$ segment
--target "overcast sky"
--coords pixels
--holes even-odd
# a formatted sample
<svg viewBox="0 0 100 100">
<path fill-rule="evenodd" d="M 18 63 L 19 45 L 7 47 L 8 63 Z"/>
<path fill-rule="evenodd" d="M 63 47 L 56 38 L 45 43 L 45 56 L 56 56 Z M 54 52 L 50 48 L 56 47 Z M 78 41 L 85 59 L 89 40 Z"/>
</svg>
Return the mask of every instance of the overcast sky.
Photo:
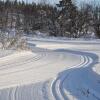
<svg viewBox="0 0 100 100">
<path fill-rule="evenodd" d="M 76 1 L 77 1 L 77 5 L 80 5 L 81 2 L 86 2 L 87 3 L 91 1 L 94 1 L 94 0 L 75 0 Z M 54 5 L 55 4 L 59 3 L 59 0 L 47 0 L 45 1 L 49 1 L 49 3 Z M 39 3 L 38 2 L 42 0 L 24 0 L 26 3 L 26 1 L 30 3 L 33 2 Z M 98 2 L 100 3 L 100 0 L 95 0 L 95 1 L 95 2 L 99 3 Z M 21 1 L 23 0 L 18 0 Z"/>
<path fill-rule="evenodd" d="M 58 0 L 45 0 L 52 4 L 58 3 L 60 1 Z M 36 2 L 37 3 L 41 1 L 42 0 L 25 0 L 23 1 L 32 2 Z M 20 1 L 21 1 L 22 0 L 20 0 Z"/>
</svg>

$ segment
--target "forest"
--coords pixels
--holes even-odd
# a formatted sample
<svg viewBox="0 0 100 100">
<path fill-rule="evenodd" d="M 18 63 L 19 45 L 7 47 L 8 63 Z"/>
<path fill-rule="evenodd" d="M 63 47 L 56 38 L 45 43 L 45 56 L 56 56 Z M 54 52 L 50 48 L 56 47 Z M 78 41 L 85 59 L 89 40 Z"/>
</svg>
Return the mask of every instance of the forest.
<svg viewBox="0 0 100 100">
<path fill-rule="evenodd" d="M 100 5 L 95 3 L 95 0 L 93 4 L 89 3 L 91 4 L 82 3 L 79 8 L 78 6 L 77 8 L 75 0 L 73 3 L 73 0 L 63 0 L 59 1 L 59 4 L 57 4 L 54 6 L 50 5 L 43 0 L 41 0 L 41 2 L 37 4 L 33 2 L 34 3 L 27 3 L 23 1 L 19 2 L 21 1 L 14 0 L 14 1 L 7 0 L 5 1 L 0 1 L 0 32 L 3 33 L 7 32 L 9 34 L 11 33 L 10 30 L 15 30 L 16 32 L 14 33 L 19 33 L 34 34 L 34 31 L 38 30 L 41 32 L 46 33 L 48 34 L 46 35 L 58 37 L 57 36 L 72 38 L 78 38 L 83 37 L 85 38 L 88 33 L 94 33 L 96 37 L 100 38 Z M 5 34 L 0 34 L 0 37 L 3 37 L 1 36 Z"/>
</svg>

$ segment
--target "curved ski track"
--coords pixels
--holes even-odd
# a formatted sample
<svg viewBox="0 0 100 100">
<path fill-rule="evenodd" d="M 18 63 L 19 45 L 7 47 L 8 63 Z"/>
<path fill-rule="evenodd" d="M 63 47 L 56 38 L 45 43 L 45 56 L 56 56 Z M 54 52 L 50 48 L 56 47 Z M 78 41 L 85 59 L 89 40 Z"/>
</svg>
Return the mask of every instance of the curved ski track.
<svg viewBox="0 0 100 100">
<path fill-rule="evenodd" d="M 21 60 L 8 62 L 1 64 L 0 65 L 0 78 L 4 77 L 11 74 L 14 75 L 12 74 L 17 74 L 23 72 L 33 71 L 35 69 L 41 69 L 48 66 L 48 65 L 52 65 L 50 67 L 53 65 L 56 66 L 54 65 L 61 63 L 59 62 L 65 63 L 62 65 L 66 64 L 65 61 L 66 63 L 67 51 L 66 53 L 49 50 L 45 50 L 45 53 L 43 49 L 39 49 L 43 51 L 37 51 L 35 56 L 32 56 L 28 58 L 25 58 L 23 57 L 25 56 L 21 57 L 25 59 Z M 84 68 L 89 66 L 93 61 L 94 60 L 90 57 L 85 55 L 80 55 L 76 54 L 74 55 L 79 56 L 80 60 L 79 58 L 80 62 L 76 65 L 76 64 L 68 67 L 63 75 L 63 72 L 62 74 L 57 76 L 56 79 L 53 80 L 51 84 L 51 87 L 50 87 L 52 95 L 55 100 L 67 100 L 69 96 L 69 100 L 73 100 L 75 99 L 73 95 L 71 93 L 67 92 L 67 89 L 65 92 L 64 85 L 64 84 L 66 80 L 69 76 L 72 72 L 73 74 L 74 69 L 80 68 Z M 18 89 L 21 87 L 16 86 L 15 88 L 9 89 L 7 90 L 6 95 L 7 93 L 6 97 L 7 99 L 5 100 L 27 100 L 27 97 L 23 99 L 18 99 L 21 98 L 17 96 L 21 96 L 23 90 Z M 28 90 L 31 94 L 30 93 L 31 96 L 29 100 L 33 100 L 31 99 L 34 98 L 32 94 L 34 94 L 33 93 L 32 87 L 29 87 L 29 89 L 27 88 Z M 0 100 L 3 100 L 3 97 L 0 97 Z M 1 82 L 0 86 L 2 87 L 3 84 Z M 2 57 L 0 60 L 3 59 Z M 31 77 L 33 77 L 32 75 Z M 6 79 L 5 77 L 4 79 Z M 4 82 L 6 82 L 5 80 Z M 31 89 L 32 91 L 30 91 Z M 70 69 L 72 70 L 69 70 Z"/>
</svg>

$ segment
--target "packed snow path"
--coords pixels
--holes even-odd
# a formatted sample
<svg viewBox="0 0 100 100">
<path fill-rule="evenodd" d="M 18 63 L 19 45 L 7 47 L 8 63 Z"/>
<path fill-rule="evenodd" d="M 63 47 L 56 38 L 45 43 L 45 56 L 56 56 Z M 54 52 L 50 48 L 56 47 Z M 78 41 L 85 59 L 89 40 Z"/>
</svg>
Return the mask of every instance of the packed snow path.
<svg viewBox="0 0 100 100">
<path fill-rule="evenodd" d="M 79 51 L 77 52 L 76 50 L 76 54 L 82 53 L 81 54 L 81 55 L 83 54 L 82 58 L 81 63 L 71 67 L 72 69 L 67 70 L 59 75 L 58 76 L 53 82 L 52 85 L 52 90 L 53 96 L 54 96 L 56 100 L 76 100 L 76 99 L 83 100 L 87 99 L 88 100 L 98 100 L 100 99 L 99 92 L 100 91 L 96 92 L 98 91 L 96 90 L 100 90 L 99 85 L 96 81 L 96 84 L 95 81 L 93 77 L 94 77 L 92 72 L 91 74 L 92 69 L 90 68 L 94 66 L 93 65 L 97 63 L 96 55 L 90 54 L 85 52 L 85 55 L 84 52 L 79 52 Z M 97 89 L 95 85 L 97 85 L 98 88 Z M 93 78 L 91 81 L 91 77 Z M 82 96 L 81 99 L 80 98 L 80 96 Z M 98 80 L 100 79 L 99 77 Z M 85 56 L 86 55 L 88 56 Z"/>
<path fill-rule="evenodd" d="M 75 41 L 70 41 L 50 40 L 36 39 L 29 37 L 28 38 L 28 44 L 32 51 L 14 52 L 13 50 L 13 53 L 6 51 L 8 54 L 1 50 L 2 54 L 0 56 L 0 100 L 78 100 L 100 100 L 100 95 L 99 97 L 100 89 L 100 78 L 99 73 L 97 73 L 98 68 L 97 65 L 99 65 L 100 49 L 100 44 L 99 46 L 100 41 L 90 41 L 92 42 L 86 41 L 79 41 L 81 40 Z"/>
</svg>

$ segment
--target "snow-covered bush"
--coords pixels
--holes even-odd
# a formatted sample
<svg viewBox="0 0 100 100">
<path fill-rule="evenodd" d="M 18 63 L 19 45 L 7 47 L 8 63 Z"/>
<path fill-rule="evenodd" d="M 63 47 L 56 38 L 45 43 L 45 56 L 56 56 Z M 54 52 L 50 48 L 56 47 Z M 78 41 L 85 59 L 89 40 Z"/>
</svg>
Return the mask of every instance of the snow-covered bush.
<svg viewBox="0 0 100 100">
<path fill-rule="evenodd" d="M 0 31 L 0 41 L 1 47 L 0 45 L 1 49 L 7 49 L 11 48 L 18 49 L 23 49 L 21 50 L 26 49 L 27 49 L 27 46 L 25 45 L 27 45 L 25 37 L 24 39 L 23 36 L 21 32 L 20 31 L 16 31 L 16 34 L 14 35 L 10 34 L 10 32 L 8 33 L 9 32 Z"/>
</svg>

